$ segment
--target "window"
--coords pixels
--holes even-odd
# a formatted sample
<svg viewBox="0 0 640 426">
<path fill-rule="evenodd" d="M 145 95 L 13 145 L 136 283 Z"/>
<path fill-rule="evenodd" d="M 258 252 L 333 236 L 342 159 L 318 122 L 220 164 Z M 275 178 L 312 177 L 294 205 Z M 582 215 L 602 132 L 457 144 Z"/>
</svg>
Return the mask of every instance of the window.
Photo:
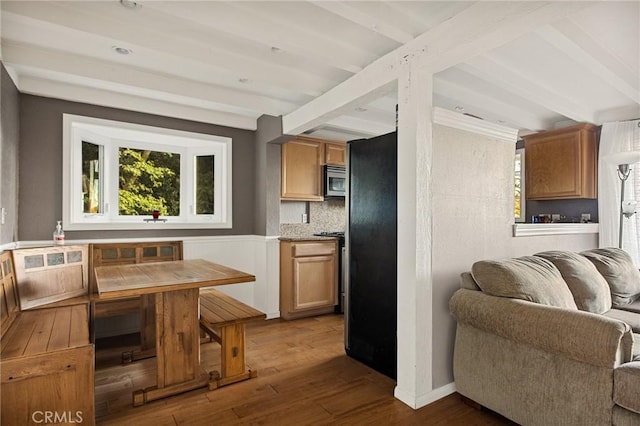
<svg viewBox="0 0 640 426">
<path fill-rule="evenodd" d="M 232 224 L 231 207 L 231 138 L 180 131 L 64 114 L 63 160 L 63 220 L 66 230 L 176 228 L 230 228 Z M 153 211 L 159 212 L 160 220 L 153 220 Z"/>
<path fill-rule="evenodd" d="M 514 168 L 515 173 L 514 190 L 514 199 L 515 203 L 514 208 L 514 216 L 516 222 L 526 222 L 525 209 L 525 187 L 524 185 L 525 157 L 524 149 L 516 149 Z"/>
</svg>

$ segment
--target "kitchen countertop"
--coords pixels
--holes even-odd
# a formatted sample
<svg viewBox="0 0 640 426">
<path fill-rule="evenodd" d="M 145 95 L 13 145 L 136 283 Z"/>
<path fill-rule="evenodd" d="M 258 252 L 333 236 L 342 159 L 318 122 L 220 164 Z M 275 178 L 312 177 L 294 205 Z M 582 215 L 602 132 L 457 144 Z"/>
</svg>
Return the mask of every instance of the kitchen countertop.
<svg viewBox="0 0 640 426">
<path fill-rule="evenodd" d="M 338 238 L 336 237 L 316 236 L 310 235 L 312 236 L 280 236 L 279 239 L 281 241 L 316 241 L 331 240 L 335 240 Z"/>
</svg>

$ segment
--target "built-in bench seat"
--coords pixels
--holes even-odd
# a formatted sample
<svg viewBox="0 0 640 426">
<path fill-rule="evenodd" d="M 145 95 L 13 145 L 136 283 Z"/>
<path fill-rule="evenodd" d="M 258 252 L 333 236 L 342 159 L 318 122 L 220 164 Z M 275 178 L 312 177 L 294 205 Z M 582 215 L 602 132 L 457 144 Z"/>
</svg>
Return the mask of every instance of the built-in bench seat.
<svg viewBox="0 0 640 426">
<path fill-rule="evenodd" d="M 64 299 L 65 284 L 72 295 L 77 294 L 78 278 L 72 271 L 81 274 L 86 267 L 86 257 L 82 257 L 82 246 L 61 248 L 55 247 L 14 251 L 13 256 L 21 262 L 14 264 L 11 251 L 0 253 L 0 270 L 2 278 L 2 287 L 0 304 L 2 313 L 2 333 L 0 337 L 1 407 L 0 423 L 9 425 L 43 423 L 47 417 L 61 423 L 94 424 L 94 348 L 89 339 L 89 311 L 88 294 L 72 296 L 69 300 Z M 32 272 L 25 280 L 24 287 L 15 273 L 20 270 L 23 276 L 26 269 Z M 25 257 L 34 256 L 24 263 Z M 19 292 L 24 288 L 24 298 Z M 73 266 L 66 266 L 68 259 Z M 47 280 L 46 285 L 42 285 L 42 280 Z"/>
<path fill-rule="evenodd" d="M 210 389 L 249 379 L 257 376 L 257 370 L 247 370 L 245 359 L 245 324 L 251 321 L 266 319 L 266 315 L 262 312 L 231 297 L 217 290 L 209 288 L 200 291 L 200 327 L 210 338 L 221 344 L 221 371 L 218 375 L 218 379 L 209 383 Z"/>
</svg>

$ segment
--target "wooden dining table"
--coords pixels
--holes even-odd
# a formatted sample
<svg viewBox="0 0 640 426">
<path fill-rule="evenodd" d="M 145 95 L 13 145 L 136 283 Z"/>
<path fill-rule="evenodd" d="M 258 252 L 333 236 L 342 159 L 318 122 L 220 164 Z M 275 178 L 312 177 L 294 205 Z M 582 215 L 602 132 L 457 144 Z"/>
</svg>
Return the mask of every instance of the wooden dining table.
<svg viewBox="0 0 640 426">
<path fill-rule="evenodd" d="M 99 300 L 113 300 L 141 296 L 141 303 L 154 307 L 157 373 L 155 386 L 139 390 L 133 391 L 133 405 L 138 406 L 150 401 L 207 386 L 211 379 L 210 375 L 200 370 L 199 337 L 199 288 L 204 287 L 255 281 L 255 276 L 247 273 L 201 259 L 122 265 L 99 266 L 95 268 L 95 274 Z"/>
</svg>

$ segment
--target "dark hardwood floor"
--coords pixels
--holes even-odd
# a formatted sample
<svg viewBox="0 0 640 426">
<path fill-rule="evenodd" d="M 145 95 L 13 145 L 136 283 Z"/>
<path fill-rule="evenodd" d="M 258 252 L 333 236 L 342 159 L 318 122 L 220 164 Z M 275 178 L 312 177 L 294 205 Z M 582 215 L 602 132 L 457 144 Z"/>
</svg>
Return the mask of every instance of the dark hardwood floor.
<svg viewBox="0 0 640 426">
<path fill-rule="evenodd" d="M 154 384 L 155 367 L 153 358 L 120 366 L 121 352 L 135 344 L 135 340 L 119 339 L 98 342 L 96 356 L 96 407 L 98 424 L 113 425 L 313 425 L 512 425 L 515 424 L 494 413 L 475 409 L 462 402 L 460 395 L 453 394 L 418 410 L 413 410 L 393 397 L 394 381 L 376 372 L 345 355 L 343 347 L 343 318 L 338 314 L 292 321 L 272 320 L 250 324 L 247 331 L 247 364 L 258 371 L 258 378 L 210 391 L 201 389 L 134 408 L 131 404 L 131 391 Z M 207 371 L 218 369 L 220 361 L 219 346 L 215 343 L 206 343 L 201 348 L 202 364 Z"/>
</svg>

